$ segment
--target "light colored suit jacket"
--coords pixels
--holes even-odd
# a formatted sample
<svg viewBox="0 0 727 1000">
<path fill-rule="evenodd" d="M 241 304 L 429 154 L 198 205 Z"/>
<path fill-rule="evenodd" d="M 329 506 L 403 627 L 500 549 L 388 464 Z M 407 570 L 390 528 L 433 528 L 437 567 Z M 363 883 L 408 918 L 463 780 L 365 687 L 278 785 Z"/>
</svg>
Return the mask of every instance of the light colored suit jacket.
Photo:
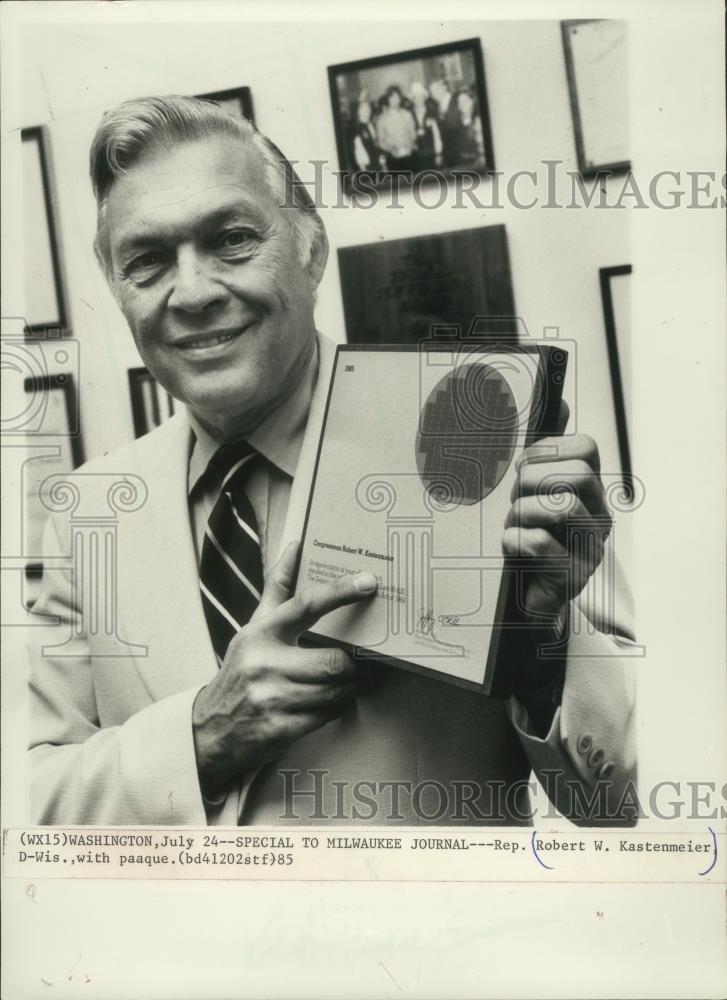
<svg viewBox="0 0 727 1000">
<path fill-rule="evenodd" d="M 149 495 L 138 510 L 118 515 L 114 593 L 110 597 L 115 625 L 89 627 L 88 587 L 70 572 L 71 521 L 67 512 L 51 515 L 45 536 L 43 589 L 31 615 L 30 642 L 31 743 L 29 772 L 32 821 L 43 824 L 113 824 L 205 825 L 207 819 L 197 777 L 191 722 L 192 700 L 218 669 L 203 615 L 187 499 L 187 466 L 192 434 L 185 414 L 179 414 L 145 437 L 82 467 L 77 476 L 84 512 L 107 512 L 110 476 L 140 476 Z M 242 777 L 214 821 L 224 823 L 290 824 L 295 822 L 418 823 L 523 822 L 523 791 L 531 769 L 559 773 L 552 799 L 570 816 L 569 781 L 589 795 L 606 763 L 611 766 L 611 802 L 634 776 L 633 688 L 626 649 L 630 641 L 596 631 L 582 608 L 574 601 L 563 699 L 546 739 L 532 735 L 525 710 L 515 699 L 496 700 L 397 669 L 388 669 L 383 685 L 361 697 L 342 717 L 294 743 L 272 764 Z M 282 545 L 301 534 L 332 362 L 333 345 L 321 337 L 321 367 L 293 487 Z M 132 647 L 109 653 L 108 627 Z M 627 636 L 629 624 L 615 627 Z"/>
</svg>

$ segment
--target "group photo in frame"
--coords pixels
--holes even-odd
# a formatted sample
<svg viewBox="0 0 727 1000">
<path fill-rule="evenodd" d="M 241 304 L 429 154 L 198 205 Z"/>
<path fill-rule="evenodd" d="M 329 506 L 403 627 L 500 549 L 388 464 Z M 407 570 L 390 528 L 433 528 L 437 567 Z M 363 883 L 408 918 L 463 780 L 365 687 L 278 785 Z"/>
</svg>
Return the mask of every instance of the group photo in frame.
<svg viewBox="0 0 727 1000">
<path fill-rule="evenodd" d="M 344 174 L 344 190 L 355 191 L 357 175 L 365 175 L 380 187 L 389 174 L 409 175 L 412 180 L 435 170 L 441 173 L 471 172 L 482 175 L 495 169 L 482 49 L 479 38 L 466 40 L 330 66 L 328 70 L 340 169 Z"/>
</svg>

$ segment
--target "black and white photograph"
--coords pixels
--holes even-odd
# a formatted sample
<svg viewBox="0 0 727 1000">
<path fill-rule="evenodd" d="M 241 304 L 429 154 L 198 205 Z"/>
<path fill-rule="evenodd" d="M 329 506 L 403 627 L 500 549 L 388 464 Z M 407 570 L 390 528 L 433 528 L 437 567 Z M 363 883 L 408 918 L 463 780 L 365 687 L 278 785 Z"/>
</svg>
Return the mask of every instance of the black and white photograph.
<svg viewBox="0 0 727 1000">
<path fill-rule="evenodd" d="M 724 902 L 727 850 L 727 740 L 724 609 L 725 153 L 723 12 L 714 0 L 596 4 L 549 0 L 535 11 L 523 2 L 379 7 L 208 2 L 107 4 L 8 2 L 2 5 L 2 656 L 3 996 L 179 1000 L 315 998 L 716 998 L 725 979 Z"/>
<path fill-rule="evenodd" d="M 375 57 L 328 68 L 340 164 L 348 186 L 354 185 L 359 171 L 375 178 L 390 173 L 408 174 L 412 179 L 430 170 L 484 172 L 495 169 L 481 45 L 479 38 L 452 44 Z"/>
</svg>

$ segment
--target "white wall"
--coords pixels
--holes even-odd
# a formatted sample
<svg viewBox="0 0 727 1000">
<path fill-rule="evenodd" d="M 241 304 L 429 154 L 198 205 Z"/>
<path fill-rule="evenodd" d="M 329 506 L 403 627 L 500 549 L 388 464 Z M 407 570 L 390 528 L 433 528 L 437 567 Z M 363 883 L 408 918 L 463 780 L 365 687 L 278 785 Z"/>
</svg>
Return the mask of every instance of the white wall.
<svg viewBox="0 0 727 1000">
<path fill-rule="evenodd" d="M 140 363 L 126 326 L 107 289 L 90 250 L 96 213 L 87 177 L 87 148 L 102 112 L 121 99 L 153 93 L 201 93 L 246 85 L 251 86 L 257 124 L 294 160 L 327 159 L 338 168 L 326 69 L 336 63 L 478 36 L 483 46 L 496 165 L 507 177 L 518 170 L 537 170 L 542 159 L 562 159 L 565 169 L 577 169 L 559 23 L 552 21 L 398 24 L 184 24 L 132 26 L 120 23 L 34 26 L 24 45 L 24 125 L 47 124 L 59 203 L 60 238 L 72 333 L 81 342 L 81 405 L 86 456 L 111 449 L 133 435 L 125 369 Z M 604 469 L 619 470 L 598 279 L 598 267 L 630 262 L 626 211 L 530 209 L 425 209 L 403 194 L 401 210 L 324 209 L 333 252 L 319 295 L 318 326 L 336 339 L 343 339 L 343 316 L 335 247 L 501 222 L 507 226 L 516 308 L 534 336 L 545 326 L 560 326 L 561 335 L 579 341 L 577 373 L 571 369 L 570 392 L 578 375 L 578 426 L 600 439 Z M 6 288 L 6 313 L 23 310 Z M 612 202 L 622 183 L 616 177 L 608 182 Z M 327 188 L 329 204 L 336 200 L 333 179 Z M 489 181 L 480 194 L 487 201 Z"/>
</svg>

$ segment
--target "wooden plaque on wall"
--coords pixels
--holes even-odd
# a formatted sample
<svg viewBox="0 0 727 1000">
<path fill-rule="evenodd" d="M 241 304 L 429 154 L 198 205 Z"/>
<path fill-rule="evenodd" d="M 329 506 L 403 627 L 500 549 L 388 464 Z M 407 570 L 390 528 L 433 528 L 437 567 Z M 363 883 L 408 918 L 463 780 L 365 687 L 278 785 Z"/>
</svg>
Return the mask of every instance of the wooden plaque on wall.
<svg viewBox="0 0 727 1000">
<path fill-rule="evenodd" d="M 505 225 L 493 226 L 387 241 L 339 249 L 338 256 L 348 342 L 374 344 L 397 343 L 415 343 L 447 331 L 448 336 L 492 336 L 504 342 L 516 342 L 516 320 Z"/>
</svg>

